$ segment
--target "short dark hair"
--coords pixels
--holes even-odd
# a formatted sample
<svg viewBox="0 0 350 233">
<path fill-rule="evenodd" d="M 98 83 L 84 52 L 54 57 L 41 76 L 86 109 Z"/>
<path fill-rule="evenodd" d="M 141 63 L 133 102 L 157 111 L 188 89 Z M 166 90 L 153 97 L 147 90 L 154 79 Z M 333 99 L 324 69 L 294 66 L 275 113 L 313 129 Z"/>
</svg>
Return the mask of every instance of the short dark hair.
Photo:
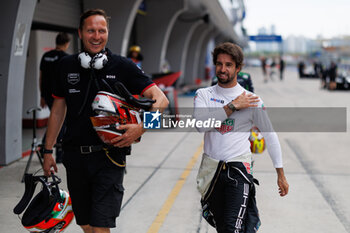
<svg viewBox="0 0 350 233">
<path fill-rule="evenodd" d="M 243 65 L 243 61 L 244 57 L 242 49 L 237 45 L 229 42 L 225 42 L 225 43 L 220 44 L 216 47 L 212 53 L 214 66 L 215 65 L 216 65 L 217 58 L 219 54 L 227 54 L 231 56 L 235 63 L 236 67 L 242 67 Z"/>
<path fill-rule="evenodd" d="M 63 32 L 61 32 L 57 34 L 56 39 L 56 45 L 63 45 L 69 42 L 70 40 L 70 39 L 67 33 Z"/>
<path fill-rule="evenodd" d="M 110 17 L 108 17 L 105 11 L 101 9 L 90 9 L 86 11 L 80 16 L 80 18 L 79 29 L 81 30 L 83 28 L 85 19 L 91 16 L 96 15 L 100 15 L 104 17 L 107 23 L 107 28 L 109 25 L 109 21 Z"/>
</svg>

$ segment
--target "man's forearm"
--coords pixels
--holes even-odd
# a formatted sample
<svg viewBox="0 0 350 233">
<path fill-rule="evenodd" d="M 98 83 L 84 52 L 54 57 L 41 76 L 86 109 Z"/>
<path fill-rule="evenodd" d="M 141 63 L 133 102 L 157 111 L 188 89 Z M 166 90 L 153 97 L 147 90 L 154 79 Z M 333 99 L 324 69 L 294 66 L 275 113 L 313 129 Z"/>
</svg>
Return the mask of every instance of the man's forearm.
<svg viewBox="0 0 350 233">
<path fill-rule="evenodd" d="M 63 122 L 64 121 L 56 118 L 57 117 L 51 116 L 50 115 L 46 137 L 45 148 L 48 149 L 52 149 L 56 142 L 56 139 L 62 126 Z"/>
<path fill-rule="evenodd" d="M 169 102 L 167 98 L 163 92 L 156 86 L 154 86 L 152 87 L 144 93 L 144 96 L 147 98 L 155 100 L 156 102 L 154 103 L 149 111 L 155 111 L 160 110 L 158 111 L 163 112 L 165 108 L 167 108 L 169 104 Z M 139 125 L 142 131 L 142 134 L 147 130 L 143 128 L 143 123 L 142 121 Z"/>
<path fill-rule="evenodd" d="M 56 140 L 65 118 L 65 111 L 66 111 L 65 107 L 65 103 L 59 103 L 55 100 L 54 104 L 52 108 L 50 116 L 48 122 L 48 126 L 46 135 L 45 148 L 48 149 L 52 149 L 56 142 Z M 61 101 L 63 100 L 58 100 Z"/>
<path fill-rule="evenodd" d="M 278 177 L 284 177 L 284 172 L 283 167 L 279 168 L 276 168 L 276 170 Z"/>
<path fill-rule="evenodd" d="M 169 104 L 169 102 L 165 95 L 162 91 L 155 93 L 155 95 L 152 99 L 156 100 L 157 101 L 153 104 L 151 109 L 150 110 L 150 111 L 154 111 L 159 110 L 161 112 L 163 112 L 165 108 L 167 108 Z"/>
</svg>

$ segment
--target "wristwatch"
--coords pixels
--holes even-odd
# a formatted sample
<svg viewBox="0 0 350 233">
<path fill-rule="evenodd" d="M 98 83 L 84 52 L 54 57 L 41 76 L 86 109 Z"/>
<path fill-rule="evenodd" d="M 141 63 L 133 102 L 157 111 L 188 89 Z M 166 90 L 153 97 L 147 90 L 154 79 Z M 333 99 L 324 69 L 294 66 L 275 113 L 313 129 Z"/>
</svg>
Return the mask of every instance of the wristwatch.
<svg viewBox="0 0 350 233">
<path fill-rule="evenodd" d="M 52 154 L 53 153 L 53 149 L 46 149 L 44 148 L 43 150 L 43 154 Z"/>
<path fill-rule="evenodd" d="M 232 104 L 234 103 L 230 102 L 226 105 L 232 112 L 238 111 L 238 109 L 236 109 L 236 107 Z"/>
</svg>

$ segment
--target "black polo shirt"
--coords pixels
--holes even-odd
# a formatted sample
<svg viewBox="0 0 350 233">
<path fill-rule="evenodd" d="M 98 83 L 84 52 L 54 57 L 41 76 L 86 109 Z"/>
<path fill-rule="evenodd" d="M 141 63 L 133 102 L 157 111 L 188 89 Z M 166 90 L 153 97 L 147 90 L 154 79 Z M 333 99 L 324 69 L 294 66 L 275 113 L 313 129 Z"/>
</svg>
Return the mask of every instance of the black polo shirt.
<svg viewBox="0 0 350 233">
<path fill-rule="evenodd" d="M 42 73 L 41 88 L 40 86 L 41 92 L 41 97 L 43 97 L 46 101 L 51 99 L 50 103 L 51 101 L 52 103 L 52 91 L 53 81 L 57 64 L 59 60 L 63 57 L 69 55 L 63 51 L 57 50 L 52 50 L 47 52 L 46 51 L 42 57 L 40 64 L 40 70 Z"/>
<path fill-rule="evenodd" d="M 110 50 L 106 49 L 108 60 L 107 64 L 101 70 L 94 70 L 82 68 L 78 59 L 78 54 L 67 56 L 62 59 L 59 64 L 59 69 L 55 78 L 55 84 L 53 90 L 53 96 L 56 98 L 64 98 L 66 102 L 67 108 L 66 120 L 67 128 L 63 141 L 64 145 L 70 146 L 93 145 L 98 145 L 102 143 L 93 127 L 89 117 L 94 115 L 91 105 L 94 98 L 99 90 L 111 92 L 101 81 L 102 78 L 112 87 L 116 81 L 122 82 L 131 93 L 140 95 L 151 86 L 155 85 L 147 75 L 131 61 L 124 57 L 118 55 L 112 54 Z M 91 81 L 90 89 L 86 97 L 89 81 L 93 77 L 98 81 L 97 85 L 95 81 Z M 83 106 L 85 97 L 87 103 Z"/>
</svg>

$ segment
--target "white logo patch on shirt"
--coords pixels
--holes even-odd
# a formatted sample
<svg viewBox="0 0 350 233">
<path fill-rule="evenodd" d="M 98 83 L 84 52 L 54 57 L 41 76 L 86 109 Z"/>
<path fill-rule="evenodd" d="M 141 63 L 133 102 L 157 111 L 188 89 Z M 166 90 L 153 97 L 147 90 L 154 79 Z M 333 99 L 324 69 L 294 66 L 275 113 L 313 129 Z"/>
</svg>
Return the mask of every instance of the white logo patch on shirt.
<svg viewBox="0 0 350 233">
<path fill-rule="evenodd" d="M 117 77 L 114 75 L 106 75 L 106 79 L 115 79 Z"/>
<path fill-rule="evenodd" d="M 67 77 L 67 81 L 68 83 L 73 85 L 77 84 L 80 80 L 80 74 L 78 73 L 68 73 Z"/>
<path fill-rule="evenodd" d="M 55 57 L 44 57 L 44 60 L 48 62 L 54 62 L 60 58 L 56 55 Z"/>
<path fill-rule="evenodd" d="M 74 89 L 75 88 L 67 90 L 70 92 L 68 93 L 80 93 L 80 90 Z"/>
</svg>

